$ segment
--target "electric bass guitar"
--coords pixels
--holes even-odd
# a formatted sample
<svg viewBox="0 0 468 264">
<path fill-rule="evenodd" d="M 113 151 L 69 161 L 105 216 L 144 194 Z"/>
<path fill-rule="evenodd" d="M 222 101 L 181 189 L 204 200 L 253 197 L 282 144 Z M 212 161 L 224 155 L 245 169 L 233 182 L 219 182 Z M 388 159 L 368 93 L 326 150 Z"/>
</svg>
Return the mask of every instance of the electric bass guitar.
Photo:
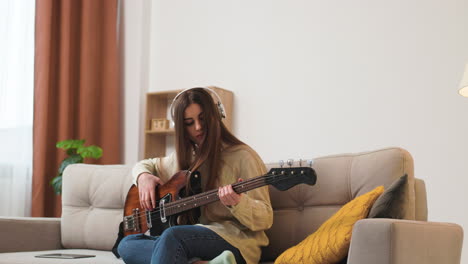
<svg viewBox="0 0 468 264">
<path fill-rule="evenodd" d="M 198 172 L 181 171 L 172 176 L 167 183 L 156 187 L 156 195 L 157 207 L 152 210 L 145 210 L 140 207 L 139 195 L 137 186 L 133 185 L 130 189 L 127 195 L 124 208 L 123 227 L 124 236 L 135 234 L 144 233 L 149 230 L 151 235 L 155 236 L 161 234 L 165 229 L 178 224 L 177 218 L 186 212 L 190 211 L 193 213 L 186 217 L 192 219 L 188 223 L 195 224 L 199 213 L 192 210 L 219 200 L 217 189 L 197 194 L 190 193 L 188 197 L 184 197 L 187 184 L 190 184 L 192 190 L 201 190 L 200 185 L 200 176 Z M 296 185 L 303 183 L 310 185 L 315 185 L 317 176 L 313 168 L 309 167 L 292 167 L 287 168 L 273 168 L 267 174 L 232 184 L 233 190 L 238 194 L 267 185 L 272 185 L 277 189 L 283 191 L 287 190 Z"/>
</svg>

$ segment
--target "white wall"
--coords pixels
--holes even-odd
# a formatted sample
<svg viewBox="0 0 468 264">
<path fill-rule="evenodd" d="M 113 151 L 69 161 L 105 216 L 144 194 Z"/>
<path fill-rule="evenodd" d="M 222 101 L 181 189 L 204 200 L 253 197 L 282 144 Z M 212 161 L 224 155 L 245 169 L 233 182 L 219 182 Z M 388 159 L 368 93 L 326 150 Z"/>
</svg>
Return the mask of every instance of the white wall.
<svg viewBox="0 0 468 264">
<path fill-rule="evenodd" d="M 387 1 L 366 0 L 354 1 L 281 0 L 233 1 L 206 0 L 192 1 L 153 1 L 148 9 L 151 23 L 147 30 L 151 42 L 146 54 L 149 59 L 148 91 L 186 88 L 213 84 L 233 91 L 235 95 L 234 133 L 255 148 L 265 161 L 293 158 L 306 158 L 345 152 L 357 152 L 390 146 L 401 146 L 410 151 L 414 157 L 416 176 L 425 180 L 427 186 L 430 221 L 456 222 L 468 230 L 468 217 L 466 187 L 468 183 L 468 99 L 457 95 L 457 87 L 461 79 L 464 64 L 468 62 L 468 0 L 410 1 L 403 0 Z M 125 131 L 132 129 L 136 133 L 126 137 L 126 146 L 136 146 L 141 135 L 129 121 Z M 126 153 L 126 161 L 137 159 L 136 154 L 141 149 Z M 138 31 L 142 29 L 142 22 L 125 20 Z M 463 263 L 468 263 L 468 246 L 464 246 Z M 138 104 L 127 110 L 135 116 Z"/>
<path fill-rule="evenodd" d="M 144 128 L 144 123 L 145 95 L 148 90 L 149 77 L 149 50 L 150 38 L 149 34 L 151 24 L 150 19 L 151 1 L 143 1 L 120 0 L 120 23 L 119 27 L 120 33 L 121 70 L 122 74 L 121 79 L 123 90 L 124 128 L 124 135 L 123 158 L 125 164 L 135 164 L 141 157 L 140 152 L 143 148 L 143 141 L 142 132 Z"/>
</svg>

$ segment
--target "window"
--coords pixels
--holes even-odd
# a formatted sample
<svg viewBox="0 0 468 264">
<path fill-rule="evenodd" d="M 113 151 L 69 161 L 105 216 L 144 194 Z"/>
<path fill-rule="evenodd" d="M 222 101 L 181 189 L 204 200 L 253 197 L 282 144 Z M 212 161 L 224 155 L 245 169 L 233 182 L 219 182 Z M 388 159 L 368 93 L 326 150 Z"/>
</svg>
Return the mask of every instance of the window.
<svg viewBox="0 0 468 264">
<path fill-rule="evenodd" d="M 0 216 L 29 216 L 31 207 L 32 146 L 34 67 L 34 44 L 35 0 L 0 0 L 0 7 L 0 103 Z"/>
</svg>

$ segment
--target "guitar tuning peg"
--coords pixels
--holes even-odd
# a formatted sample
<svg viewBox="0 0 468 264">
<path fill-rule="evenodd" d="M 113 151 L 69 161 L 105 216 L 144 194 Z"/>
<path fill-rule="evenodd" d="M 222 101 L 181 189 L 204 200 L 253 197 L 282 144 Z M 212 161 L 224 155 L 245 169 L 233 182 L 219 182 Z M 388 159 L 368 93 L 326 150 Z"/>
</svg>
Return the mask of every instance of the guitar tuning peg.
<svg viewBox="0 0 468 264">
<path fill-rule="evenodd" d="M 307 162 L 310 168 L 311 166 L 312 168 L 313 163 L 313 160 L 311 159 L 307 161 Z"/>
<path fill-rule="evenodd" d="M 289 167 L 293 167 L 292 166 L 294 162 L 294 160 L 293 159 L 289 159 L 288 158 L 287 163 L 289 166 Z"/>
<path fill-rule="evenodd" d="M 284 164 L 284 160 L 280 160 L 279 163 L 280 167 L 283 168 Z"/>
</svg>

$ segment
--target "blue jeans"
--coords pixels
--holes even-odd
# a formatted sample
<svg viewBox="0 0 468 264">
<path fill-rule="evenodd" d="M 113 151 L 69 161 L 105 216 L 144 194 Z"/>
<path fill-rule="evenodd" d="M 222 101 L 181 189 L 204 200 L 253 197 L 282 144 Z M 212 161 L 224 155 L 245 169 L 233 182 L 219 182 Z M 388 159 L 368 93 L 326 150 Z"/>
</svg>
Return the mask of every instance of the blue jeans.
<svg viewBox="0 0 468 264">
<path fill-rule="evenodd" d="M 205 227 L 193 225 L 182 225 L 180 226 L 174 226 L 167 229 L 159 236 L 154 237 L 142 234 L 130 235 L 124 238 L 120 243 L 118 247 L 118 252 L 126 264 L 187 264 L 190 259 L 198 257 L 203 260 L 211 260 L 220 254 L 225 250 L 230 250 L 234 255 L 238 264 L 244 264 L 245 261 L 241 255 L 239 250 L 230 244 L 221 237 L 211 230 Z"/>
</svg>

